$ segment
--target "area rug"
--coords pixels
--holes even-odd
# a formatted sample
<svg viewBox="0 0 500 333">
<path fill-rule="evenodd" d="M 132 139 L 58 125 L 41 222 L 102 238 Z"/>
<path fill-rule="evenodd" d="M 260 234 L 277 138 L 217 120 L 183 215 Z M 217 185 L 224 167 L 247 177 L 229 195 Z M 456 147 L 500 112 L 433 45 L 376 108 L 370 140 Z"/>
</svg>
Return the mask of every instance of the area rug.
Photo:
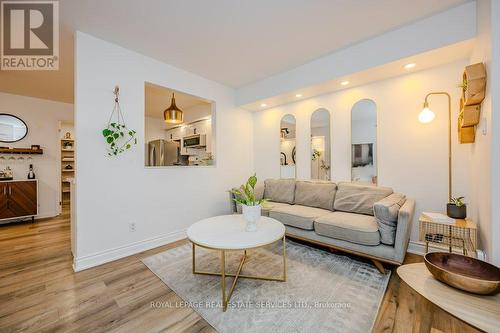
<svg viewBox="0 0 500 333">
<path fill-rule="evenodd" d="M 220 277 L 216 276 L 192 275 L 191 245 L 187 244 L 152 256 L 143 260 L 144 264 L 184 301 L 176 303 L 151 304 L 152 307 L 180 307 L 191 306 L 212 326 L 221 333 L 234 332 L 371 332 L 382 299 L 390 277 L 390 271 L 383 275 L 372 265 L 346 256 L 334 254 L 287 240 L 287 281 L 283 282 L 239 279 L 226 312 L 222 312 Z M 242 274 L 280 277 L 282 273 L 282 245 L 277 243 L 267 247 L 248 251 L 247 259 Z M 220 256 L 219 252 L 196 247 L 197 270 L 220 271 Z M 226 263 L 226 272 L 236 272 L 242 252 L 227 252 Z M 228 277 L 226 283 L 228 290 L 231 285 L 233 278 Z"/>
</svg>

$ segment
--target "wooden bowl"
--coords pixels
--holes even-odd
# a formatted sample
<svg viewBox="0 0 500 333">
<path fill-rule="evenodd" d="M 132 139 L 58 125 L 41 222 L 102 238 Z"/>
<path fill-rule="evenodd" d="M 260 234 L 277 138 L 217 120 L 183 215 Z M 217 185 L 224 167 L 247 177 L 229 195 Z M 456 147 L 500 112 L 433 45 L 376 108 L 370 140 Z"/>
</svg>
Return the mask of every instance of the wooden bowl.
<svg viewBox="0 0 500 333">
<path fill-rule="evenodd" d="M 472 293 L 484 295 L 494 295 L 500 292 L 500 268 L 480 260 L 462 255 L 450 253 L 438 252 L 426 254 L 424 258 L 426 266 L 433 276 L 438 280 L 453 287 Z"/>
</svg>

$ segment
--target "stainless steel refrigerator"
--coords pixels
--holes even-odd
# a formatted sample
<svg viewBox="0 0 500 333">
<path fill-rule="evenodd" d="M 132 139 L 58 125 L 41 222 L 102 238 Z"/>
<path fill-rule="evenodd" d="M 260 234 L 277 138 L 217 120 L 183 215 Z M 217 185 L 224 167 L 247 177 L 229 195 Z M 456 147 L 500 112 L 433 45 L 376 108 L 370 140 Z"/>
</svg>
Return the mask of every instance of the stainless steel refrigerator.
<svg viewBox="0 0 500 333">
<path fill-rule="evenodd" d="M 179 163 L 179 151 L 180 145 L 176 142 L 167 142 L 169 141 L 159 139 L 159 140 L 150 141 L 148 144 L 148 149 L 149 153 L 148 160 L 148 166 L 162 166 L 175 165 Z"/>
</svg>

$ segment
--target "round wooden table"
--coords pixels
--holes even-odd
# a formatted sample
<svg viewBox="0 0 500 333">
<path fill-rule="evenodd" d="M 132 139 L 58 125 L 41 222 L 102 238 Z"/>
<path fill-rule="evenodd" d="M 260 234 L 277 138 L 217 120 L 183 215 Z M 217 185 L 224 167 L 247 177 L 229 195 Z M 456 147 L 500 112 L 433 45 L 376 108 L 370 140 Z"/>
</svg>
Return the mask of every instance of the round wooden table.
<svg viewBox="0 0 500 333">
<path fill-rule="evenodd" d="M 488 332 L 500 332 L 500 294 L 493 296 L 487 296 L 477 295 L 456 289 L 445 284 L 435 279 L 426 267 L 424 263 L 416 263 L 401 266 L 396 270 L 401 279 L 422 296 L 437 306 L 461 320 L 481 330 Z"/>
</svg>

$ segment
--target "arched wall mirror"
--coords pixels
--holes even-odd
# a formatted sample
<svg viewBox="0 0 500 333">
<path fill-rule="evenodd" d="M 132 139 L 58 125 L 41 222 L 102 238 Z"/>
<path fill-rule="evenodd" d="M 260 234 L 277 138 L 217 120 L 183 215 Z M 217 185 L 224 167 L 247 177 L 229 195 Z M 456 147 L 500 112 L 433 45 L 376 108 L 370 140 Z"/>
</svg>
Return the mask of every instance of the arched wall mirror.
<svg viewBox="0 0 500 333">
<path fill-rule="evenodd" d="M 351 181 L 358 182 L 377 184 L 377 108 L 375 102 L 369 99 L 363 99 L 355 103 L 351 111 Z"/>
<path fill-rule="evenodd" d="M 28 128 L 25 122 L 21 119 L 16 116 L 9 114 L 0 114 L 0 142 L 13 143 L 21 140 L 26 136 L 28 132 Z"/>
<path fill-rule="evenodd" d="M 331 160 L 330 125 L 330 112 L 323 108 L 321 108 L 313 112 L 311 116 L 311 179 L 318 180 L 331 180 L 330 162 Z"/>
<path fill-rule="evenodd" d="M 282 117 L 280 125 L 280 178 L 296 178 L 296 118 L 292 115 L 288 114 Z"/>
</svg>

